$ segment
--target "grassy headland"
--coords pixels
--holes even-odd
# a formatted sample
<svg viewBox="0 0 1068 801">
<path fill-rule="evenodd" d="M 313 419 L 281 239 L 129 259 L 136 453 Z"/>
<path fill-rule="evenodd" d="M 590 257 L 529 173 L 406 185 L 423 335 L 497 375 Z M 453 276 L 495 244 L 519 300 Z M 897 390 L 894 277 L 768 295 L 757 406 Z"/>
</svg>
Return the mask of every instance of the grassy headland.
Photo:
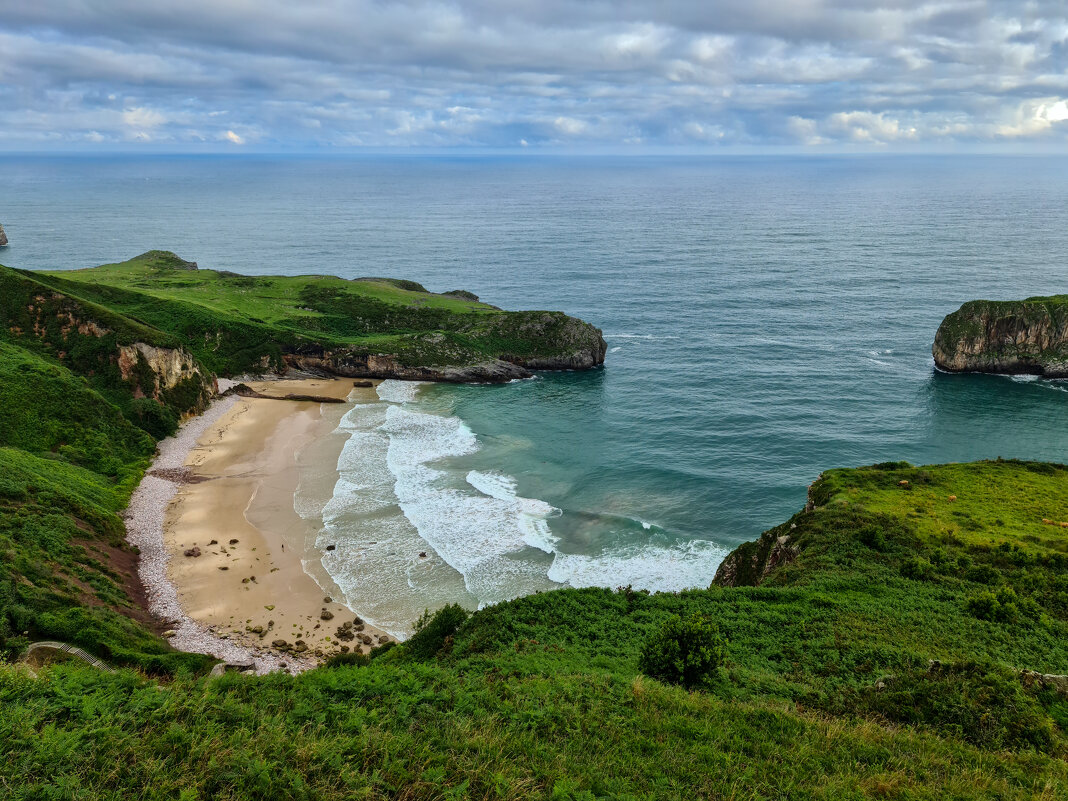
<svg viewBox="0 0 1068 801">
<path fill-rule="evenodd" d="M 155 265 L 151 254 L 140 262 L 145 287 L 133 288 L 128 266 L 80 280 L 77 273 L 41 277 L 0 269 L 5 324 L 0 339 L 0 655 L 12 661 L 31 639 L 70 640 L 121 668 L 109 675 L 81 663 L 57 663 L 33 677 L 0 663 L 0 796 L 15 798 L 480 798 L 525 799 L 862 798 L 1055 799 L 1068 791 L 1068 584 L 1068 467 L 1016 461 L 918 467 L 900 463 L 826 472 L 810 489 L 810 506 L 731 555 L 717 585 L 675 594 L 599 589 L 551 591 L 483 609 L 469 617 L 443 612 L 408 644 L 299 675 L 206 677 L 210 659 L 176 652 L 157 636 L 141 610 L 119 513 L 153 451 L 152 429 L 199 407 L 212 373 L 257 365 L 277 347 L 277 368 L 309 341 L 301 319 L 319 319 L 324 351 L 345 339 L 363 317 L 329 309 L 396 308 L 396 315 L 457 314 L 473 327 L 508 318 L 467 298 L 443 298 L 385 281 L 326 283 L 334 300 L 309 302 L 298 295 L 320 279 L 249 279 Z M 715 623 L 726 640 L 723 664 L 693 693 L 638 674 L 642 649 L 670 620 L 696 614 Z M 245 304 L 235 281 L 269 282 Z M 425 331 L 374 334 L 382 337 L 433 336 Z M 380 293 L 365 307 L 361 291 Z"/>
<path fill-rule="evenodd" d="M 58 290 L 100 303 L 177 338 L 207 369 L 220 375 L 285 370 L 286 365 L 350 376 L 418 378 L 445 380 L 504 380 L 529 374 L 528 369 L 590 368 L 603 362 L 606 347 L 598 329 L 558 312 L 507 312 L 477 301 L 467 292 L 433 294 L 415 282 L 371 277 L 352 281 L 330 276 L 249 276 L 199 269 L 169 252 L 151 251 L 127 262 L 88 269 L 34 274 Z"/>
</svg>

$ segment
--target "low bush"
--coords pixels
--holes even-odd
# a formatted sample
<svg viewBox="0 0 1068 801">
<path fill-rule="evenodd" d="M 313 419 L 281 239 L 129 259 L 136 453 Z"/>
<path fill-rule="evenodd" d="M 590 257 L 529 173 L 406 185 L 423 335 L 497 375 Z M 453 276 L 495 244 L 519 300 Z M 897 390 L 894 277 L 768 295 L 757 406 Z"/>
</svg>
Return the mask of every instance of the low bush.
<svg viewBox="0 0 1068 801">
<path fill-rule="evenodd" d="M 668 620 L 657 634 L 650 639 L 642 650 L 639 660 L 639 670 L 649 676 L 666 683 L 677 684 L 691 690 L 710 683 L 723 661 L 727 642 L 721 634 L 717 625 L 708 616 L 693 614 L 684 619 L 676 616 Z"/>
<path fill-rule="evenodd" d="M 443 607 L 433 614 L 426 610 L 416 623 L 416 631 L 406 644 L 406 650 L 409 655 L 418 660 L 429 660 L 451 644 L 451 638 L 471 614 L 456 603 Z"/>
</svg>

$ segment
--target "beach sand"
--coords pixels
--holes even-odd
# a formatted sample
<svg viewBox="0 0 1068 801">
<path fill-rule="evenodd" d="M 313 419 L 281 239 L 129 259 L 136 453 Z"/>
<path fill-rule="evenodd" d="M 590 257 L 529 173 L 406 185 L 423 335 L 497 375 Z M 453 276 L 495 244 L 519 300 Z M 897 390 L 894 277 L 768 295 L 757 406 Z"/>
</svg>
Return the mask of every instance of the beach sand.
<svg viewBox="0 0 1068 801">
<path fill-rule="evenodd" d="M 345 438 L 331 435 L 346 407 L 342 405 L 241 397 L 202 433 L 184 462 L 189 473 L 167 509 L 163 524 L 164 545 L 170 557 L 167 572 L 183 612 L 209 631 L 231 643 L 273 653 L 297 669 L 341 650 L 364 651 L 390 639 L 337 601 L 313 545 L 319 526 L 296 515 L 292 500 L 299 481 L 298 454 L 306 447 L 314 448 L 314 458 L 336 461 Z M 258 392 L 276 397 L 291 393 L 345 398 L 355 391 L 377 400 L 373 389 L 354 389 L 352 380 L 304 379 L 245 383 Z M 305 570 L 304 559 L 328 588 L 324 589 Z M 347 632 L 338 632 L 343 624 L 353 624 Z"/>
</svg>

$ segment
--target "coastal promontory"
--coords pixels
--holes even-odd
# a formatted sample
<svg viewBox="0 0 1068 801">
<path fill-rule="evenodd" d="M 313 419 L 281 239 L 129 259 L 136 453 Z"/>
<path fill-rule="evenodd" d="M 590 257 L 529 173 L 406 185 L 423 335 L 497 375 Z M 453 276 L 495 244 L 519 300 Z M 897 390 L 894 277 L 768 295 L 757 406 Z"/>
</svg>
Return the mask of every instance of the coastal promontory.
<svg viewBox="0 0 1068 801">
<path fill-rule="evenodd" d="M 457 382 L 499 382 L 528 377 L 536 370 L 590 369 L 603 363 L 607 347 L 599 329 L 581 320 L 555 311 L 505 311 L 480 301 L 470 292 L 433 293 L 414 281 L 383 278 L 345 279 L 328 275 L 254 276 L 204 269 L 167 251 L 150 251 L 128 261 L 87 269 L 25 274 L 54 291 L 102 306 L 176 339 L 210 373 L 225 376 L 244 374 L 284 374 L 290 371 L 358 378 L 387 378 Z"/>
<path fill-rule="evenodd" d="M 936 366 L 947 372 L 976 372 L 1010 374 L 1032 374 L 1055 378 L 1068 377 L 1068 294 L 1014 301 L 975 300 L 966 303 L 943 320 L 937 332 L 932 350 Z"/>
</svg>

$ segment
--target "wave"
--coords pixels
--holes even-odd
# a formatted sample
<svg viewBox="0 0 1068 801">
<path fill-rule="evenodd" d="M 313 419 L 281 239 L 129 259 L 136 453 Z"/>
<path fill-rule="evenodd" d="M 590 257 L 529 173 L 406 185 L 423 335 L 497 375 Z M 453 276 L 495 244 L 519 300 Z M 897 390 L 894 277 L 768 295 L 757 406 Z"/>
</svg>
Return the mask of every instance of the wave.
<svg viewBox="0 0 1068 801">
<path fill-rule="evenodd" d="M 708 584 L 726 551 L 703 541 L 667 546 L 648 541 L 591 555 L 565 553 L 551 521 L 563 513 L 544 500 L 519 496 L 517 478 L 502 472 L 472 469 L 461 472 L 449 469 L 445 461 L 474 454 L 481 448 L 475 433 L 458 417 L 421 411 L 416 404 L 419 382 L 385 381 L 378 385 L 379 402 L 357 404 L 341 418 L 337 431 L 349 434 L 337 462 L 338 475 L 332 495 L 321 510 L 322 528 L 316 541 L 324 567 L 345 596 L 346 603 L 370 622 L 403 639 L 422 610 L 454 602 L 473 608 L 560 586 L 615 586 L 629 584 L 637 588 L 672 591 Z M 626 524 L 659 540 L 665 533 L 652 522 L 628 518 Z"/>
<path fill-rule="evenodd" d="M 426 382 L 416 381 L 405 381 L 394 379 L 386 379 L 375 388 L 379 398 L 384 401 L 401 404 L 414 400 L 420 389 Z"/>
<path fill-rule="evenodd" d="M 696 587 L 708 587 L 719 565 L 728 552 L 725 548 L 704 540 L 691 540 L 672 547 L 650 544 L 641 544 L 609 549 L 597 555 L 557 553 L 547 576 L 554 581 L 576 587 L 616 587 L 629 585 L 636 589 L 675 592 Z"/>
</svg>

